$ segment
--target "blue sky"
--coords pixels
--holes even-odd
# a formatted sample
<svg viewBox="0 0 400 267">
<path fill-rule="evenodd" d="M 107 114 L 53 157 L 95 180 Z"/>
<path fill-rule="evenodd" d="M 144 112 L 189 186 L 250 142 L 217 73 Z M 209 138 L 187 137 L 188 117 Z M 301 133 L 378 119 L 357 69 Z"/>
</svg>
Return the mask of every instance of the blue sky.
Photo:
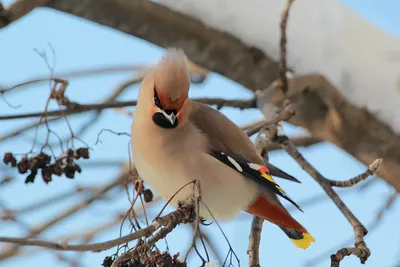
<svg viewBox="0 0 400 267">
<path fill-rule="evenodd" d="M 96 67 L 150 64 L 162 55 L 163 50 L 144 41 L 72 16 L 42 8 L 33 12 L 16 23 L 0 31 L 0 74 L 0 86 L 6 87 L 31 78 L 50 74 L 46 65 L 33 49 L 45 50 L 51 56 L 48 44 L 55 48 L 56 56 L 55 73 L 66 71 Z M 316 237 L 317 241 L 308 251 L 297 250 L 276 225 L 264 223 L 261 247 L 261 262 L 269 266 L 303 266 L 326 250 L 326 256 L 314 266 L 328 266 L 329 254 L 340 248 L 341 242 L 352 236 L 352 229 L 330 200 L 304 207 L 305 213 L 293 212 L 294 216 Z M 17 176 L 19 181 L 0 189 L 0 202 L 11 208 L 18 208 L 72 189 L 77 185 L 103 185 L 112 179 L 118 171 L 118 166 L 110 167 L 86 168 L 75 180 L 57 179 L 48 185 L 43 184 L 40 180 L 27 186 L 23 184 L 23 177 Z M 123 161 L 128 159 L 126 136 L 119 137 L 106 133 L 101 138 L 102 144 L 94 145 L 98 132 L 104 128 L 125 132 L 130 132 L 131 118 L 112 110 L 107 110 L 102 117 L 82 138 L 93 147 L 91 161 L 102 160 Z M 396 204 L 379 227 L 368 235 L 366 240 L 373 254 L 365 266 L 392 266 L 399 261 L 400 239 L 399 231 L 392 231 L 397 227 L 400 209 Z M 96 226 L 110 219 L 117 213 L 125 211 L 129 204 L 125 194 L 121 194 L 112 201 L 102 201 L 44 233 L 41 237 L 49 239 Z M 363 165 L 330 144 L 321 144 L 302 151 L 305 156 L 323 174 L 332 179 L 345 179 L 356 175 L 365 170 Z M 124 72 L 69 80 L 68 97 L 80 103 L 94 103 L 104 98 L 118 85 L 135 73 Z M 344 2 L 377 25 L 400 37 L 400 19 L 396 11 L 400 10 L 400 2 L 392 0 L 379 1 L 369 0 L 345 0 Z M 376 212 L 384 203 L 391 190 L 385 183 L 378 181 L 363 191 L 352 188 L 353 193 L 343 195 L 343 199 L 366 226 L 373 221 Z M 270 157 L 272 162 L 303 181 L 301 185 L 283 181 L 279 182 L 293 198 L 300 203 L 314 195 L 322 194 L 320 187 L 283 152 L 273 152 Z M 49 90 L 47 84 L 25 87 L 22 94 L 9 94 L 6 99 L 14 105 L 22 105 L 16 111 L 0 100 L 0 114 L 19 113 L 42 110 Z M 250 92 L 216 74 L 211 74 L 203 84 L 192 86 L 191 97 L 224 97 L 229 89 L 229 97 L 234 99 L 251 97 Z M 242 267 L 247 265 L 247 255 L 248 235 L 251 217 L 243 213 L 234 221 L 221 224 L 240 259 Z M 16 258 L 0 264 L 7 267 L 28 266 L 53 266 L 60 263 L 53 252 L 32 250 L 36 253 Z M 27 224 L 35 226 L 52 218 L 82 198 L 70 199 L 37 212 L 27 213 L 20 218 Z M 187 226 L 180 226 L 168 239 L 171 254 L 185 250 L 190 240 L 190 233 Z M 0 144 L 0 151 L 26 152 L 31 146 L 34 134 L 32 130 L 25 135 Z M 239 125 L 261 118 L 261 114 L 256 110 L 242 111 L 225 107 L 222 111 Z M 110 250 L 98 253 L 86 253 L 82 259 L 83 266 L 100 266 L 104 257 L 115 252 Z M 0 236 L 23 236 L 27 231 L 16 226 L 0 222 Z M 213 225 L 205 229 L 215 241 L 221 254 L 226 255 L 227 246 L 218 230 Z M 0 121 L 1 129 L 0 135 L 31 121 L 32 120 Z M 92 117 L 88 115 L 71 118 L 72 128 L 77 129 Z M 115 238 L 118 234 L 118 226 L 92 240 L 99 241 Z M 137 87 L 133 87 L 121 96 L 120 100 L 136 99 Z M 52 128 L 65 137 L 67 133 L 65 124 L 59 123 Z M 341 266 L 359 266 L 358 260 L 352 257 L 345 260 Z M 294 134 L 302 131 L 293 127 L 287 127 L 288 134 Z M 157 205 L 149 212 L 154 215 L 161 205 Z M 39 131 L 39 137 L 45 139 L 45 131 Z M 14 174 L 2 167 L 0 172 Z M 76 254 L 66 253 L 74 258 Z M 180 240 L 188 240 L 183 245 Z"/>
</svg>

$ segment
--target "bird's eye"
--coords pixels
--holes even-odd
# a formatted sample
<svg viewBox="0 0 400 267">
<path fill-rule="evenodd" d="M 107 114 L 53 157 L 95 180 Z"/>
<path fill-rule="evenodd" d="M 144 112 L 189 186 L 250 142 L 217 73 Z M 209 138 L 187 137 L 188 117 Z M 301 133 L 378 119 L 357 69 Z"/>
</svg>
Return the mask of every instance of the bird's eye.
<svg viewBox="0 0 400 267">
<path fill-rule="evenodd" d="M 161 109 L 163 109 L 162 105 L 160 101 L 156 90 L 154 86 L 154 102 L 157 107 Z"/>
</svg>

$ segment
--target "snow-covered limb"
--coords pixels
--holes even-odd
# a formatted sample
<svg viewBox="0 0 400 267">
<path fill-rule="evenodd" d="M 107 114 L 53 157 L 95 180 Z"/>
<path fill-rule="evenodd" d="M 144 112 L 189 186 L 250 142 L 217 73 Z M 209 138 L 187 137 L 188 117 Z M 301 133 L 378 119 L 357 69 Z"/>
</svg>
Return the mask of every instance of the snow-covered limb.
<svg viewBox="0 0 400 267">
<path fill-rule="evenodd" d="M 297 75 L 315 73 L 323 74 L 329 80 L 354 104 L 360 107 L 366 107 L 380 119 L 392 128 L 396 133 L 400 133 L 400 116 L 396 116 L 400 110 L 399 104 L 400 98 L 399 86 L 400 76 L 400 61 L 394 59 L 393 55 L 399 51 L 400 39 L 390 35 L 362 17 L 338 0 L 303 0 L 295 1 L 290 12 L 290 17 L 287 29 L 287 57 L 288 65 Z M 217 1 L 209 0 L 200 1 L 194 0 L 160 0 L 162 4 L 199 20 L 205 24 L 221 31 L 229 33 L 238 38 L 248 46 L 257 48 L 273 59 L 278 61 L 279 57 L 280 19 L 286 1 L 266 0 L 254 0 L 250 2 L 238 0 L 221 0 Z"/>
</svg>

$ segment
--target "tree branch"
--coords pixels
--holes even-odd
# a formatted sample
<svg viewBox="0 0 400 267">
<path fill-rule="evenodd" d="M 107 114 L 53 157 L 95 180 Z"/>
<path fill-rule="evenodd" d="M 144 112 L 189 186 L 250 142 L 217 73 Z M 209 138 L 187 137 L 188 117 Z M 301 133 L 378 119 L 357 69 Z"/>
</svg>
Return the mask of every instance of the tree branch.
<svg viewBox="0 0 400 267">
<path fill-rule="evenodd" d="M 376 159 L 373 163 L 369 165 L 368 169 L 363 173 L 353 178 L 343 181 L 338 181 L 327 179 L 327 181 L 331 187 L 335 186 L 336 187 L 350 187 L 355 185 L 364 180 L 375 173 L 381 164 L 382 163 L 382 159 Z"/>
<path fill-rule="evenodd" d="M 317 138 L 310 136 L 300 136 L 298 137 L 292 137 L 291 140 L 296 147 L 307 147 L 311 146 L 315 144 L 321 143 L 321 140 Z M 282 148 L 278 145 L 280 144 L 273 143 L 269 143 L 266 148 L 269 152 L 272 151 L 281 149 Z"/>
<path fill-rule="evenodd" d="M 250 234 L 249 239 L 249 247 L 247 253 L 249 256 L 249 266 L 252 267 L 260 267 L 259 258 L 259 248 L 260 244 L 262 227 L 264 220 L 256 216 L 254 216 L 252 222 Z"/>
<path fill-rule="evenodd" d="M 364 241 L 364 237 L 368 232 L 361 222 L 357 219 L 346 205 L 332 188 L 331 185 L 331 180 L 324 177 L 306 160 L 291 141 L 284 134 L 278 134 L 276 127 L 271 127 L 267 129 L 268 134 L 267 139 L 278 142 L 283 149 L 306 171 L 308 172 L 323 189 L 332 200 L 353 227 L 355 238 L 355 248 L 346 248 L 339 250 L 336 254 L 331 256 L 331 266 L 335 267 L 339 266 L 339 262 L 346 256 L 352 254 L 360 258 L 361 263 L 365 263 L 370 255 L 370 252 Z M 366 173 L 370 173 L 378 168 L 381 161 L 379 158 L 370 166 Z"/>
<path fill-rule="evenodd" d="M 126 180 L 128 176 L 128 171 L 125 167 L 124 169 L 118 177 L 110 183 L 106 185 L 97 192 L 90 197 L 77 204 L 70 208 L 64 211 L 49 221 L 32 230 L 25 238 L 20 238 L 23 240 L 28 240 L 37 236 L 54 225 L 63 220 L 71 215 L 88 206 L 95 201 L 102 197 L 105 193 L 114 188 L 122 184 Z M 19 245 L 17 244 L 8 249 L 4 249 L 0 255 L 0 261 L 7 258 L 14 256 L 18 251 Z"/>
<path fill-rule="evenodd" d="M 62 243 L 56 243 L 48 241 L 30 239 L 28 238 L 14 238 L 0 237 L 0 242 L 12 243 L 24 246 L 37 246 L 46 248 L 50 249 L 68 251 L 99 251 L 108 249 L 137 239 L 143 237 L 148 237 L 158 230 L 161 226 L 172 225 L 176 225 L 187 220 L 192 213 L 192 207 L 183 207 L 165 216 L 157 218 L 156 220 L 147 227 L 140 230 L 134 233 L 112 240 L 104 242 L 82 245 L 70 245 Z M 162 237 L 162 234 L 159 235 Z"/>
<path fill-rule="evenodd" d="M 97 104 L 80 104 L 73 102 L 68 103 L 65 109 L 59 110 L 47 111 L 46 114 L 47 117 L 60 116 L 63 114 L 69 115 L 74 114 L 81 113 L 94 110 L 102 110 L 106 109 L 115 108 L 127 107 L 136 105 L 137 101 L 119 101 L 117 102 L 109 102 Z M 219 109 L 223 107 L 233 107 L 243 109 L 255 108 L 255 99 L 243 100 L 228 100 L 220 98 L 200 98 L 194 100 L 201 103 L 212 105 L 216 105 Z M 40 117 L 44 115 L 44 112 L 36 112 L 32 113 L 27 113 L 21 114 L 0 116 L 0 120 L 8 120 L 25 118 Z"/>
<path fill-rule="evenodd" d="M 323 141 L 327 141 L 336 145 L 367 165 L 379 158 L 383 159 L 382 165 L 377 172 L 377 175 L 393 186 L 396 190 L 400 192 L 400 138 L 388 127 L 379 121 L 365 109 L 361 109 L 349 103 L 339 91 L 326 79 L 322 75 L 303 75 L 289 80 L 289 89 L 286 97 L 281 91 L 279 84 L 275 82 L 271 86 L 257 94 L 257 107 L 263 112 L 267 119 L 280 110 L 288 98 L 295 107 L 296 114 L 288 120 L 289 123 L 300 126 L 307 129 L 311 135 Z"/>
<path fill-rule="evenodd" d="M 281 80 L 281 89 L 284 94 L 286 94 L 288 89 L 288 80 L 286 75 L 287 71 L 286 56 L 287 56 L 286 49 L 287 38 L 286 29 L 289 16 L 289 12 L 292 4 L 294 0 L 286 0 L 286 4 L 284 9 L 282 13 L 281 25 L 280 51 L 279 72 L 278 71 L 280 82 Z"/>
<path fill-rule="evenodd" d="M 236 38 L 228 34 L 220 32 L 209 27 L 192 18 L 171 10 L 152 1 L 144 0 L 86 0 L 83 5 L 82 0 L 53 0 L 47 6 L 73 15 L 78 16 L 148 41 L 162 47 L 178 46 L 184 49 L 190 60 L 213 71 L 225 76 L 253 90 L 268 86 L 276 77 L 276 72 L 278 64 L 262 53 L 259 49 L 249 48 Z"/>
<path fill-rule="evenodd" d="M 4 9 L 3 5 L 0 2 L 0 29 L 6 26 L 22 17 L 27 14 L 35 8 L 41 5 L 47 4 L 46 3 L 50 0 L 16 0 L 13 4 Z"/>
</svg>

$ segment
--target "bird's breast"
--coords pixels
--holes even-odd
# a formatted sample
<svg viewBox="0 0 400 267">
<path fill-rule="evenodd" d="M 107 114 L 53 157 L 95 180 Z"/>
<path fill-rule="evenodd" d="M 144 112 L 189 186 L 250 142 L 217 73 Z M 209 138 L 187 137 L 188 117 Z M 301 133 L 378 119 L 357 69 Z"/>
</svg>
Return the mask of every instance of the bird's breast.
<svg viewBox="0 0 400 267">
<path fill-rule="evenodd" d="M 189 183 L 195 180 L 200 182 L 202 201 L 200 208 L 200 216 L 210 219 L 213 217 L 217 219 L 229 219 L 235 216 L 238 212 L 247 208 L 257 196 L 257 187 L 253 182 L 242 176 L 242 175 L 206 153 L 203 149 L 187 137 L 182 138 L 172 146 L 162 143 L 166 141 L 154 136 L 151 143 L 149 133 L 145 138 L 139 134 L 132 132 L 132 152 L 135 165 L 141 177 L 154 191 L 158 195 L 176 207 L 179 201 L 185 201 L 190 199 L 193 195 L 193 184 Z M 211 211 L 212 215 L 208 212 Z"/>
</svg>

